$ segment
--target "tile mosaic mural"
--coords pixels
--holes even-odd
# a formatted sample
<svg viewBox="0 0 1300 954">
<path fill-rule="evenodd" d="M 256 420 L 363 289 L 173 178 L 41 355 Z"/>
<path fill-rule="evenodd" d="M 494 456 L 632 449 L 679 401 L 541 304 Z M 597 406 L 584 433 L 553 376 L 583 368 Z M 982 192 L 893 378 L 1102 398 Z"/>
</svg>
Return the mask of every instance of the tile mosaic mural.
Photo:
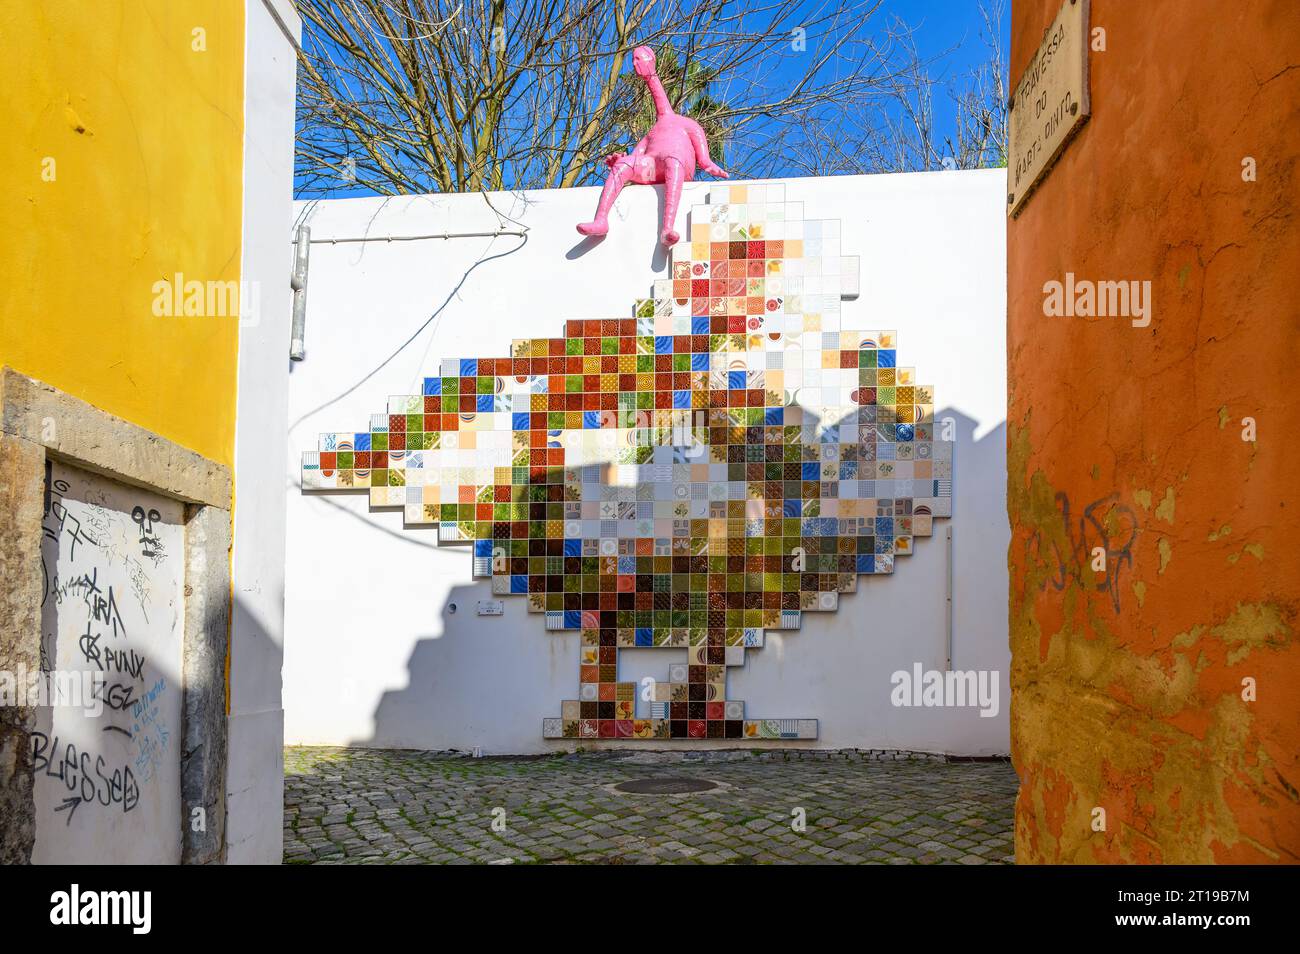
<svg viewBox="0 0 1300 954">
<path fill-rule="evenodd" d="M 408 525 L 436 525 L 440 542 L 470 544 L 475 577 L 490 577 L 493 594 L 520 594 L 551 630 L 580 630 L 579 689 L 542 728 L 545 737 L 573 739 L 816 739 L 816 718 L 755 718 L 727 694 L 727 671 L 763 645 L 766 631 L 799 628 L 803 612 L 834 611 L 863 575 L 886 575 L 951 509 L 953 445 L 935 432 L 933 389 L 901 363 L 893 330 L 853 331 L 841 327 L 840 222 L 803 219 L 802 203 L 786 201 L 783 185 L 711 185 L 710 203 L 692 208 L 689 238 L 672 248 L 671 277 L 654 282 L 654 297 L 635 302 L 632 317 L 568 320 L 562 337 L 516 340 L 508 357 L 446 360 L 418 395 L 392 397 L 365 429 L 321 435 L 319 449 L 304 454 L 301 485 L 309 491 L 367 491 L 373 508 L 402 508 Z M 650 690 L 618 678 L 620 648 L 669 648 L 680 658 Z"/>
</svg>

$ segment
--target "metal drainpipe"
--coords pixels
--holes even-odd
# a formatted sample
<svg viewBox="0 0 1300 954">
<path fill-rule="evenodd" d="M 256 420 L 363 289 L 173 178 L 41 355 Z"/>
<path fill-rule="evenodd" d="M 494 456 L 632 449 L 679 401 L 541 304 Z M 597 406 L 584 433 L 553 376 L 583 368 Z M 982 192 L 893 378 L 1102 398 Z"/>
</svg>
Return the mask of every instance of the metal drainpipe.
<svg viewBox="0 0 1300 954">
<path fill-rule="evenodd" d="M 290 359 L 294 361 L 302 361 L 305 357 L 305 316 L 308 274 L 308 261 L 310 242 L 310 229 L 306 226 L 299 226 L 296 235 L 294 263 L 290 282 L 293 293 Z"/>
<path fill-rule="evenodd" d="M 946 654 L 947 658 L 946 671 L 953 671 L 953 631 L 954 627 L 953 612 L 953 534 L 951 526 L 947 526 L 945 546 L 946 578 L 945 624 L 946 634 Z"/>
</svg>

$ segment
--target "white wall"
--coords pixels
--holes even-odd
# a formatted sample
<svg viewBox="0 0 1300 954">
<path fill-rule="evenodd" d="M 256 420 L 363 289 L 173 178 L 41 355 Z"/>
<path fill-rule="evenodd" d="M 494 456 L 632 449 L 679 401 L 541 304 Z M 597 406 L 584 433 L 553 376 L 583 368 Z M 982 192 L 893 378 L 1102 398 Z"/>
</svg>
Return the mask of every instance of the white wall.
<svg viewBox="0 0 1300 954">
<path fill-rule="evenodd" d="M 246 16 L 244 206 L 242 277 L 256 295 L 256 308 L 240 322 L 233 545 L 227 829 L 227 859 L 233 863 L 279 863 L 282 856 L 283 794 L 283 713 L 281 699 L 285 541 L 281 462 L 286 444 L 291 257 L 293 126 L 295 63 L 293 48 L 263 0 L 247 0 Z M 296 37 L 301 24 L 287 0 L 267 0 Z"/>
<path fill-rule="evenodd" d="M 572 226 L 591 217 L 597 189 L 490 195 L 497 210 L 529 227 L 526 243 L 515 237 L 312 245 L 305 362 L 293 369 L 290 390 L 284 731 L 287 743 L 472 749 L 493 753 L 534 753 L 572 745 L 541 739 L 541 718 L 559 715 L 560 700 L 576 698 L 578 635 L 546 631 L 519 598 L 507 597 L 504 617 L 476 618 L 475 601 L 491 597 L 488 580 L 472 581 L 468 550 L 437 546 L 432 529 L 403 529 L 400 512 L 369 512 L 365 495 L 304 496 L 297 488 L 301 451 L 315 449 L 318 432 L 361 429 L 393 394 L 418 393 L 420 379 L 446 357 L 505 356 L 513 338 L 560 336 L 565 318 L 627 316 L 667 266 L 656 243 L 659 190 L 632 186 L 620 198 L 605 241 L 580 240 Z M 900 364 L 916 367 L 919 382 L 937 386 L 936 416 L 957 420 L 954 515 L 898 563 L 893 577 L 863 579 L 835 613 L 807 613 L 799 631 L 767 633 L 768 643 L 728 673 L 729 692 L 757 717 L 820 719 L 818 748 L 894 748 L 969 754 L 1008 752 L 1007 525 L 1005 514 L 1005 173 L 988 171 L 786 180 L 788 201 L 805 201 L 805 218 L 842 218 L 844 255 L 861 255 L 861 297 L 844 303 L 843 328 L 899 330 Z M 299 218 L 312 226 L 313 239 L 512 229 L 479 194 L 299 202 Z M 891 672 L 945 666 L 945 534 L 953 533 L 954 667 L 999 671 L 1000 712 L 982 719 L 975 709 L 893 708 Z M 619 679 L 665 678 L 668 662 L 684 661 L 684 650 L 621 650 Z M 681 208 L 705 201 L 709 182 L 688 184 Z M 708 747 L 726 743 L 674 742 L 672 747 Z"/>
</svg>

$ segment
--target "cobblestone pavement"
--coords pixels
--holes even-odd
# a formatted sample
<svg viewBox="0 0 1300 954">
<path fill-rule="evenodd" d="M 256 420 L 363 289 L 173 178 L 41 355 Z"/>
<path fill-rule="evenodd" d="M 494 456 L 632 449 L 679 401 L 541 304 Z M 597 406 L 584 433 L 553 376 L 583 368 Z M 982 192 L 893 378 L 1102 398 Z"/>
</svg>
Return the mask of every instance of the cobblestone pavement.
<svg viewBox="0 0 1300 954">
<path fill-rule="evenodd" d="M 956 863 L 1012 863 L 1012 819 L 1017 780 L 1008 762 L 949 763 L 937 757 L 887 753 L 741 752 L 683 753 L 619 752 L 475 759 L 460 754 L 390 750 L 292 747 L 285 752 L 285 863 L 442 863 Z M 610 786 L 633 778 L 704 778 L 723 784 L 718 790 L 690 795 L 635 795 L 612 792 Z M 797 808 L 807 821 L 799 832 Z"/>
</svg>

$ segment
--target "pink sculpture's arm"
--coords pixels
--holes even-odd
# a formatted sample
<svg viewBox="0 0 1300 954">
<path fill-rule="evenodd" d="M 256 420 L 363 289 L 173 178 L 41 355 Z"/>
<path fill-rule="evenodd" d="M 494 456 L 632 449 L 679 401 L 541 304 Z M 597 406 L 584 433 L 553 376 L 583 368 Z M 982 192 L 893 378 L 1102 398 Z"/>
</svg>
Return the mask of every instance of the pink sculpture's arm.
<svg viewBox="0 0 1300 954">
<path fill-rule="evenodd" d="M 630 154 L 628 154 L 628 158 L 634 162 L 638 159 L 646 154 L 647 150 L 646 140 L 644 136 L 636 145 Z"/>
<path fill-rule="evenodd" d="M 686 131 L 694 150 L 697 163 L 700 169 L 718 178 L 729 178 L 728 173 L 712 162 L 709 154 L 707 138 L 701 126 L 693 120 L 687 120 L 688 125 Z"/>
</svg>

